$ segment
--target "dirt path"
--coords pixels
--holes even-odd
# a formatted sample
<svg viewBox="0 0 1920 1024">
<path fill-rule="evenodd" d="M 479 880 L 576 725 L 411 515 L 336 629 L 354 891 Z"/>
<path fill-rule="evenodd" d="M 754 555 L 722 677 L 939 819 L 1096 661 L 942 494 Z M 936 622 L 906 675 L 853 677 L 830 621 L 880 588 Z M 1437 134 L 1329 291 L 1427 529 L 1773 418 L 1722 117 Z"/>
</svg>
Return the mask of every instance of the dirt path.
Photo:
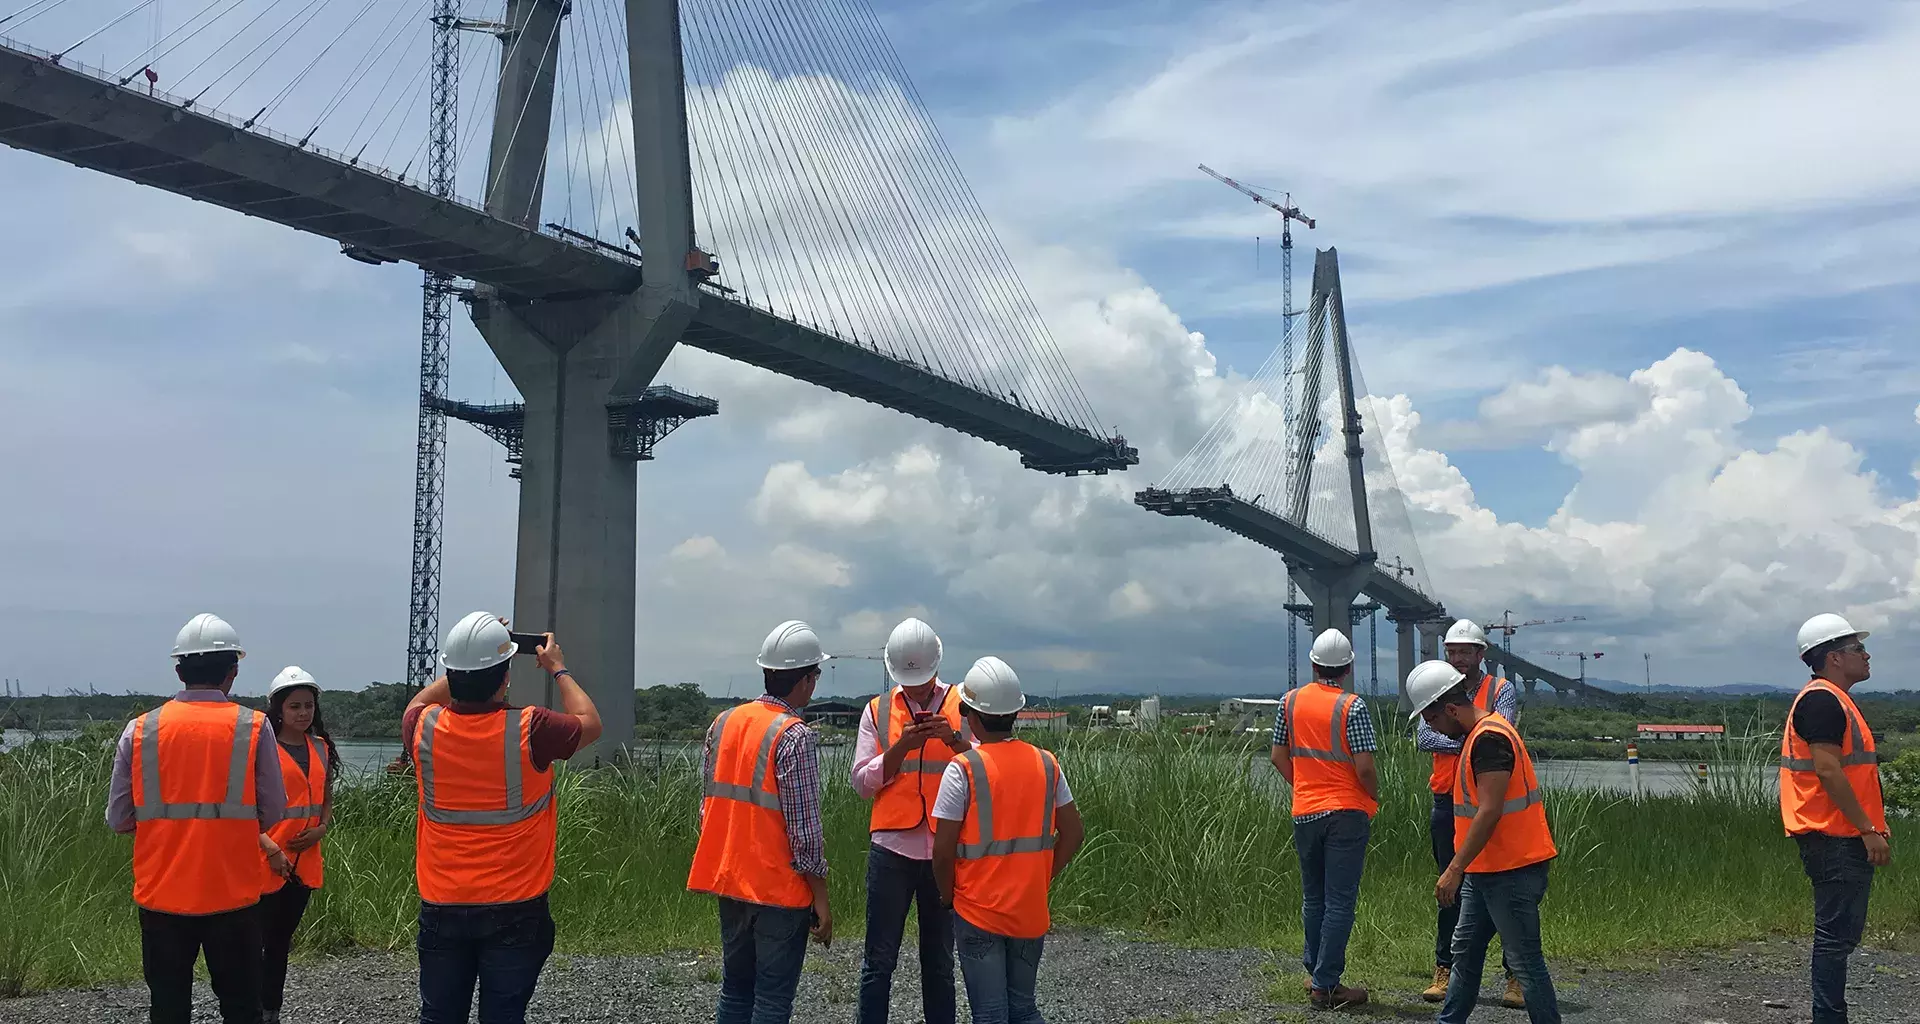
<svg viewBox="0 0 1920 1024">
<path fill-rule="evenodd" d="M 1050 938 L 1042 971 L 1041 1007 L 1050 1024 L 1298 1024 L 1309 1019 L 1293 967 L 1256 950 L 1194 950 L 1092 934 L 1066 934 Z M 1799 1024 L 1808 1020 L 1804 942 L 1771 942 L 1672 957 L 1659 967 L 1628 972 L 1555 967 L 1565 1018 L 1583 1024 L 1642 1021 L 1646 1024 Z M 712 1020 L 718 977 L 717 957 L 687 952 L 649 957 L 558 957 L 549 966 L 529 1018 L 535 1022 L 685 1024 Z M 289 984 L 287 1024 L 408 1024 L 418 1018 L 413 963 L 406 957 L 365 954 L 297 964 Z M 1867 949 L 1854 957 L 1850 996 L 1855 1024 L 1910 1024 L 1920 1020 L 1920 955 Z M 87 1024 L 144 1018 L 145 990 L 137 986 L 53 992 L 0 1003 L 0 1023 Z M 838 945 L 829 954 L 811 953 L 793 1019 L 806 1022 L 853 1021 L 859 969 L 858 946 Z M 1422 980 L 1361 978 L 1375 990 L 1376 1003 L 1355 1014 L 1313 1014 L 1314 1019 L 1431 1019 L 1436 1008 L 1417 999 Z M 917 970 L 909 952 L 895 981 L 894 1021 L 919 1022 Z M 1474 1019 L 1521 1024 L 1526 1016 L 1488 1002 Z M 203 982 L 197 1019 L 219 1019 Z"/>
</svg>

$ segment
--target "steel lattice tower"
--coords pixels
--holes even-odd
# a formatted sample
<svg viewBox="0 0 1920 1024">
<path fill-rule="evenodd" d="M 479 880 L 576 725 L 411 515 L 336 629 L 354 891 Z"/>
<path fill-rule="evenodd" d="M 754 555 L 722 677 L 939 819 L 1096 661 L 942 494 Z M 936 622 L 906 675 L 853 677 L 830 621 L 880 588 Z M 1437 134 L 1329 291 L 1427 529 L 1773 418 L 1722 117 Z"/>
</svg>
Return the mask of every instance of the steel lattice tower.
<svg viewBox="0 0 1920 1024">
<path fill-rule="evenodd" d="M 446 420 L 440 404 L 446 398 L 451 326 L 452 279 L 430 270 L 424 272 L 417 446 L 407 672 L 409 685 L 423 688 L 436 676 L 446 434 Z M 459 62 L 457 0 L 434 0 L 429 163 L 429 189 L 436 197 L 451 198 L 454 193 Z"/>
<path fill-rule="evenodd" d="M 1285 454 L 1287 493 L 1293 494 L 1295 479 L 1294 460 L 1292 450 L 1296 412 L 1292 328 L 1295 316 L 1293 305 L 1291 220 L 1283 215 L 1283 336 L 1282 340 L 1283 382 L 1283 421 L 1287 450 Z M 1288 679 L 1290 689 L 1299 686 L 1298 638 L 1299 622 L 1290 611 L 1287 615 L 1288 631 Z M 1298 602 L 1298 588 L 1289 572 L 1288 605 Z M 1291 208 L 1290 192 L 1284 201 Z"/>
</svg>

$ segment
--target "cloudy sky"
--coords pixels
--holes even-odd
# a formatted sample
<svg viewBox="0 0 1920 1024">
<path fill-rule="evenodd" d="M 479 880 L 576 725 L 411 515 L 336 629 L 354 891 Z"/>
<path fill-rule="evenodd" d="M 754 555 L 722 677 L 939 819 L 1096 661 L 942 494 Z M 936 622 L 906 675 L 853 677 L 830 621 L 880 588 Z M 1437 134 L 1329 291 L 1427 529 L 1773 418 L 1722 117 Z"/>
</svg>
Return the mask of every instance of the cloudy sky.
<svg viewBox="0 0 1920 1024">
<path fill-rule="evenodd" d="M 881 18 L 1097 411 L 1141 449 L 1143 464 L 1122 475 L 1068 480 L 1025 472 L 1011 453 L 701 352 L 676 353 L 660 380 L 720 399 L 723 415 L 684 427 L 640 470 L 638 685 L 695 680 L 717 694 L 748 687 L 757 642 L 781 618 L 809 619 L 833 650 L 876 648 L 903 614 L 925 616 L 945 636 L 951 675 L 987 652 L 1006 656 L 1034 689 L 1267 692 L 1283 684 L 1285 577 L 1277 556 L 1194 521 L 1161 519 L 1131 505 L 1133 490 L 1162 480 L 1272 350 L 1278 337 L 1277 219 L 1196 171 L 1196 163 L 1291 193 L 1320 226 L 1299 233 L 1303 297 L 1312 246 L 1340 248 L 1349 323 L 1381 433 L 1370 441 L 1396 465 L 1434 586 L 1454 613 L 1586 620 L 1518 634 L 1516 651 L 1604 650 L 1598 675 L 1639 680 L 1645 651 L 1657 683 L 1798 682 L 1791 634 L 1808 614 L 1837 609 L 1876 633 L 1877 685 L 1909 685 L 1920 596 L 1920 140 L 1897 116 L 1920 101 L 1920 12 L 1912 4 L 1725 2 L 1183 3 L 880 2 Z M 0 599 L 11 633 L 0 671 L 28 689 L 165 690 L 173 631 L 202 609 L 229 617 L 250 645 L 241 690 L 259 693 L 278 666 L 299 662 L 332 687 L 403 676 L 417 361 L 418 273 L 342 260 L 335 244 L 13 150 L 0 149 L 6 228 L 0 255 Z M 451 425 L 444 608 L 510 611 L 517 486 L 491 441 Z M 512 401 L 513 389 L 465 322 L 453 350 L 455 397 Z M 873 688 L 878 666 L 849 661 L 831 682 L 844 692 Z"/>
</svg>

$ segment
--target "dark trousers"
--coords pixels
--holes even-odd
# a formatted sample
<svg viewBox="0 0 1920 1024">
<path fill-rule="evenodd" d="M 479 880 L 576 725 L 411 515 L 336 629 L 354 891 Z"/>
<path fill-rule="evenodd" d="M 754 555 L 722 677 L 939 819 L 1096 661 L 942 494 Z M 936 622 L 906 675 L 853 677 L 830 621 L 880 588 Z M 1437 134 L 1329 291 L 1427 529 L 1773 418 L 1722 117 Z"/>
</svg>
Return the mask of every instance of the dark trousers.
<svg viewBox="0 0 1920 1024">
<path fill-rule="evenodd" d="M 1845 993 L 1849 957 L 1862 939 L 1867 916 L 1870 890 L 1874 873 L 1861 838 L 1808 833 L 1795 836 L 1805 872 L 1812 883 L 1815 925 L 1811 962 L 1812 1016 L 1813 1024 L 1847 1024 L 1848 1014 Z"/>
<path fill-rule="evenodd" d="M 1455 854 L 1454 841 L 1455 816 L 1452 793 L 1434 794 L 1430 822 L 1430 839 L 1437 869 L 1443 873 Z M 1436 966 L 1449 968 L 1453 965 L 1452 946 L 1459 919 L 1459 900 L 1453 906 L 1439 906 L 1436 934 L 1435 959 Z M 1501 960 L 1503 972 L 1509 977 L 1513 974 L 1503 941 Z"/>
<path fill-rule="evenodd" d="M 973 1024 L 1047 1024 L 1037 1007 L 1036 993 L 1038 968 L 1044 951 L 1044 938 L 1022 939 L 999 935 L 977 927 L 955 913 L 953 917 L 958 957 L 969 998 Z"/>
<path fill-rule="evenodd" d="M 718 901 L 723 952 L 721 989 L 715 1024 L 787 1024 L 791 1019 L 792 1005 L 804 961 L 812 915 L 811 907 L 794 909 L 757 905 L 722 897 Z"/>
<path fill-rule="evenodd" d="M 953 931 L 951 915 L 942 907 L 930 861 L 913 860 L 876 845 L 870 847 L 868 866 L 865 947 L 861 970 L 858 1009 L 858 1024 L 888 1024 L 892 983 L 909 909 L 917 903 L 922 997 L 926 1024 L 953 1024 L 957 1012 L 953 966 Z"/>
<path fill-rule="evenodd" d="M 1550 860 L 1509 871 L 1467 874 L 1458 896 L 1460 918 L 1453 942 L 1453 969 L 1445 999 L 1435 1024 L 1465 1024 L 1477 1002 L 1487 946 L 1497 932 L 1523 991 L 1529 1024 L 1560 1024 L 1562 1018 L 1542 950 L 1539 906 L 1547 891 Z"/>
<path fill-rule="evenodd" d="M 264 897 L 260 906 L 263 941 L 261 1004 L 264 1010 L 277 1013 L 282 1009 L 285 983 L 293 936 L 308 904 L 312 891 L 296 880 L 289 880 L 281 889 Z"/>
<path fill-rule="evenodd" d="M 421 1024 L 465 1024 L 469 1021 L 477 981 L 479 1024 L 523 1024 L 542 969 L 553 948 L 555 931 L 546 895 L 532 900 L 508 904 L 459 906 L 422 903 L 419 916 L 418 954 L 420 966 Z"/>
<path fill-rule="evenodd" d="M 1303 962 L 1315 989 L 1329 991 L 1338 986 L 1346 963 L 1346 950 L 1354 923 L 1358 894 L 1370 832 L 1370 818 L 1361 810 L 1340 810 L 1314 820 L 1294 823 L 1294 838 L 1300 865 L 1302 882 Z"/>
<path fill-rule="evenodd" d="M 239 910 L 206 916 L 182 916 L 140 908 L 143 974 L 150 992 L 150 1021 L 154 1024 L 189 1024 L 192 1016 L 193 970 L 196 959 L 204 951 L 210 980 L 225 1024 L 258 1024 L 262 1020 L 260 997 L 261 932 L 257 905 Z"/>
</svg>

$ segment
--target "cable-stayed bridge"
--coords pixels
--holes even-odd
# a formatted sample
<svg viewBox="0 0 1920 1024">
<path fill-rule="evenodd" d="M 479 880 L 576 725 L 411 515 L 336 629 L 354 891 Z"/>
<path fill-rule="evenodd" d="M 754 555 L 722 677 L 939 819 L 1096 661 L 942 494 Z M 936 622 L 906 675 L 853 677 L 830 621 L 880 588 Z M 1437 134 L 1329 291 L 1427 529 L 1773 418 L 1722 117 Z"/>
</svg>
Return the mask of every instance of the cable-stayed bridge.
<svg viewBox="0 0 1920 1024">
<path fill-rule="evenodd" d="M 634 661 L 636 462 L 651 455 L 661 424 L 709 414 L 708 399 L 655 389 L 654 378 L 677 344 L 689 345 L 883 406 L 1012 450 L 1027 467 L 1053 474 L 1105 473 L 1138 463 L 1137 452 L 1095 415 L 865 0 L 472 0 L 472 11 L 445 0 L 174 0 L 0 0 L 0 143 L 332 239 L 361 263 L 409 262 L 427 270 L 431 330 L 435 280 L 458 297 L 524 401 L 512 407 L 473 407 L 434 392 L 431 347 L 423 354 L 422 479 L 435 472 L 428 425 L 449 412 L 472 419 L 510 447 L 521 483 L 514 620 L 518 629 L 556 629 L 604 713 L 610 746 L 629 739 Z M 423 502 L 433 535 L 416 539 L 414 671 L 434 638 L 438 552 L 438 480 Z M 540 675 L 520 681 L 521 692 L 552 692 Z"/>
<path fill-rule="evenodd" d="M 1307 601 L 1286 610 L 1308 622 L 1314 635 L 1333 627 L 1353 637 L 1355 621 L 1384 610 L 1397 628 L 1398 676 L 1403 707 L 1406 676 L 1417 660 L 1440 657 L 1441 638 L 1451 621 L 1422 560 L 1413 519 L 1347 331 L 1336 250 L 1316 252 L 1310 304 L 1303 314 L 1305 337 L 1300 359 L 1291 360 L 1292 344 L 1279 345 L 1229 407 L 1159 485 L 1136 492 L 1135 503 L 1153 512 L 1203 519 L 1275 551 Z M 1485 657 L 1530 692 L 1543 681 L 1562 695 L 1607 696 L 1606 692 L 1492 645 Z M 1299 321 L 1288 318 L 1287 331 L 1300 332 Z"/>
</svg>

